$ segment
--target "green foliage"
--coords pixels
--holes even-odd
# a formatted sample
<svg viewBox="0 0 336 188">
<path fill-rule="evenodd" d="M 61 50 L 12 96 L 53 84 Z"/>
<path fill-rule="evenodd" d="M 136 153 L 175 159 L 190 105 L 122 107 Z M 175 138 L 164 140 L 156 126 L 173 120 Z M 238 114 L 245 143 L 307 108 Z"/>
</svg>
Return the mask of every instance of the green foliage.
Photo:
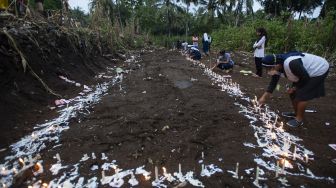
<svg viewBox="0 0 336 188">
<path fill-rule="evenodd" d="M 252 46 L 257 39 L 255 29 L 259 27 L 264 27 L 268 33 L 268 45 L 266 48 L 266 53 L 280 53 L 295 50 L 314 53 L 315 54 L 324 56 L 335 52 L 335 46 L 333 42 L 329 42 L 334 38 L 332 32 L 335 25 L 335 21 L 330 15 L 329 19 L 312 21 L 306 20 L 291 20 L 284 22 L 281 20 L 258 20 L 250 21 L 239 27 L 227 26 L 222 26 L 221 29 L 217 30 L 212 33 L 213 41 L 213 46 L 218 49 L 238 50 L 253 51 Z"/>
<path fill-rule="evenodd" d="M 44 0 L 44 9 L 49 10 L 57 10 L 62 9 L 62 5 L 61 0 Z M 35 7 L 35 0 L 30 0 L 29 2 L 30 6 Z"/>
</svg>

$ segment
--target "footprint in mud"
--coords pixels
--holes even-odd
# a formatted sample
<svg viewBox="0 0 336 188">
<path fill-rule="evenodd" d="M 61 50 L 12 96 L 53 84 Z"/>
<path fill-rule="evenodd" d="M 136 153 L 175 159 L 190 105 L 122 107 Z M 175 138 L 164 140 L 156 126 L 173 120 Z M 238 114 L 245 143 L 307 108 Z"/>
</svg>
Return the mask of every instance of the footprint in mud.
<svg viewBox="0 0 336 188">
<path fill-rule="evenodd" d="M 174 85 L 180 89 L 185 89 L 191 87 L 193 85 L 190 81 L 184 80 L 177 80 L 179 81 L 175 81 L 174 84 Z"/>
</svg>

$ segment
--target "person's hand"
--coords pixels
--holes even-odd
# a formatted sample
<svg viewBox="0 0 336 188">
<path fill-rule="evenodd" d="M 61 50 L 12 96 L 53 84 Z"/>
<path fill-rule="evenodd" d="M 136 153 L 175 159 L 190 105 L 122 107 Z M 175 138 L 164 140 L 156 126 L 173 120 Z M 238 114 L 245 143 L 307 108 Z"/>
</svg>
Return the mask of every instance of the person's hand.
<svg viewBox="0 0 336 188">
<path fill-rule="evenodd" d="M 269 96 L 270 98 L 271 94 L 272 93 L 266 92 L 259 98 L 258 102 L 261 106 L 265 104 L 267 99 L 268 99 Z"/>
<path fill-rule="evenodd" d="M 264 105 L 266 102 L 266 98 L 263 94 L 263 96 L 259 98 L 258 102 L 260 105 Z"/>
</svg>

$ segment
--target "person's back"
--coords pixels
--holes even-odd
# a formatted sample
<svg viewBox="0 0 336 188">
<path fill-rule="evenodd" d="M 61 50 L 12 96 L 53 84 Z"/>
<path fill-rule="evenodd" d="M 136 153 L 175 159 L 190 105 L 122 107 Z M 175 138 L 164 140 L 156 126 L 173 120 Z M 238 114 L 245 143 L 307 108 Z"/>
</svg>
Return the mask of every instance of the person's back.
<svg viewBox="0 0 336 188">
<path fill-rule="evenodd" d="M 201 55 L 200 51 L 196 48 L 192 47 L 191 50 L 190 57 L 194 60 L 200 60 L 201 59 Z"/>
</svg>

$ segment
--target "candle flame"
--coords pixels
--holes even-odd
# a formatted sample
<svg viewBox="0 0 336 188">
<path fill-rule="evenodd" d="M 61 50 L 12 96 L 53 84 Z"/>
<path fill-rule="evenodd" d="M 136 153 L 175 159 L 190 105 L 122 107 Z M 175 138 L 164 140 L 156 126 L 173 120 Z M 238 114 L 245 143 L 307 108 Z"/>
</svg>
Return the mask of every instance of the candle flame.
<svg viewBox="0 0 336 188">
<path fill-rule="evenodd" d="M 148 175 L 144 175 L 145 179 L 146 180 L 150 180 L 152 178 Z"/>
<path fill-rule="evenodd" d="M 21 158 L 19 158 L 19 162 L 21 166 L 25 166 L 25 163 L 23 159 Z"/>
<path fill-rule="evenodd" d="M 44 188 L 48 187 L 48 184 L 47 183 L 43 183 L 42 186 Z"/>
<path fill-rule="evenodd" d="M 34 188 L 32 186 L 28 186 L 28 188 Z"/>
<path fill-rule="evenodd" d="M 42 166 L 38 161 L 34 166 L 34 171 L 37 172 L 42 168 Z"/>
<path fill-rule="evenodd" d="M 167 174 L 165 173 L 167 172 L 165 167 L 162 167 L 163 173 L 163 174 Z"/>
<path fill-rule="evenodd" d="M 274 141 L 277 137 L 275 133 L 273 132 L 271 136 L 271 137 Z"/>
</svg>

